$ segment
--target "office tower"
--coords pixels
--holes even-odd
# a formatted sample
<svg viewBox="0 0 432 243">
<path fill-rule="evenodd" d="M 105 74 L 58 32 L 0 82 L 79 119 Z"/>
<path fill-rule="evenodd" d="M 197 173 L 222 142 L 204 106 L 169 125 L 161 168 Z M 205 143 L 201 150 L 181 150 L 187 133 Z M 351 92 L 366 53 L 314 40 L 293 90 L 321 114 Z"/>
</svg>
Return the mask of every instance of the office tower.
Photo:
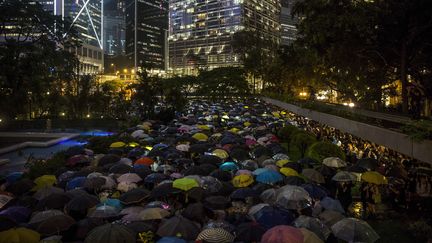
<svg viewBox="0 0 432 243">
<path fill-rule="evenodd" d="M 126 24 L 125 15 L 124 0 L 111 0 L 113 1 L 108 1 L 104 7 L 104 50 L 105 54 L 110 56 L 125 55 L 125 38 Z"/>
<path fill-rule="evenodd" d="M 169 58 L 170 68 L 175 72 L 190 73 L 198 67 L 203 67 L 212 68 L 241 65 L 239 57 L 234 52 L 232 46 L 233 34 L 244 29 L 259 32 L 261 37 L 279 43 L 280 39 L 279 26 L 280 4 L 278 0 L 171 0 L 169 7 L 170 22 L 169 29 Z"/>
<path fill-rule="evenodd" d="M 297 32 L 297 28 L 296 26 L 298 22 L 298 18 L 292 15 L 293 8 L 297 0 L 282 0 L 281 3 L 281 13 L 280 17 L 281 29 L 281 46 L 285 46 L 289 45 L 296 40 Z"/>
<path fill-rule="evenodd" d="M 130 67 L 137 70 L 143 67 L 155 70 L 166 70 L 167 46 L 168 12 L 168 0 L 126 0 L 126 55 L 128 59 Z"/>
</svg>

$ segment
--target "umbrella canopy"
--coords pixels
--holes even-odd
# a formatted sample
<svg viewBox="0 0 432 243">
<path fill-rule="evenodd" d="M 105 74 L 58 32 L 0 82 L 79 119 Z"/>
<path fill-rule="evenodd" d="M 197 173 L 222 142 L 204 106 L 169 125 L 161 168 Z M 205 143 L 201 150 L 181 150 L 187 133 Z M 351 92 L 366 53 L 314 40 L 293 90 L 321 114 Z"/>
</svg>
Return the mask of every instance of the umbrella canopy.
<svg viewBox="0 0 432 243">
<path fill-rule="evenodd" d="M 135 188 L 121 195 L 119 199 L 123 204 L 128 205 L 142 202 L 145 199 L 149 197 L 150 193 L 148 190 L 141 188 Z"/>
<path fill-rule="evenodd" d="M 309 193 L 304 189 L 301 187 L 288 185 L 283 187 L 278 190 L 276 200 L 276 204 L 284 208 L 289 209 L 302 209 L 307 207 L 311 205 L 311 199 Z"/>
<path fill-rule="evenodd" d="M 356 163 L 356 166 L 366 169 L 368 171 L 375 171 L 379 166 L 378 161 L 376 159 L 370 158 L 361 158 L 363 159 L 359 159 Z"/>
<path fill-rule="evenodd" d="M 206 141 L 208 140 L 208 136 L 206 134 L 202 133 L 196 133 L 191 137 L 199 141 Z"/>
<path fill-rule="evenodd" d="M 41 200 L 50 195 L 53 194 L 63 193 L 65 191 L 62 188 L 51 186 L 47 187 L 45 187 L 39 190 L 34 194 L 33 193 L 33 197 L 37 199 L 37 200 Z"/>
<path fill-rule="evenodd" d="M 172 187 L 175 188 L 180 189 L 184 191 L 187 191 L 195 187 L 199 187 L 199 185 L 197 181 L 193 179 L 189 178 L 180 178 L 182 179 L 177 179 L 173 182 Z"/>
<path fill-rule="evenodd" d="M 257 198 L 260 196 L 260 193 L 257 191 L 253 189 L 249 188 L 242 188 L 235 190 L 232 194 L 231 192 L 230 198 L 233 199 L 244 199 L 248 197 Z"/>
<path fill-rule="evenodd" d="M 317 183 L 325 183 L 325 179 L 323 175 L 319 172 L 313 169 L 304 169 L 302 172 L 303 175 L 310 181 Z"/>
<path fill-rule="evenodd" d="M 319 202 L 322 207 L 327 210 L 331 210 L 342 213 L 346 213 L 345 212 L 339 200 L 328 197 L 325 197 Z"/>
<path fill-rule="evenodd" d="M 45 187 L 52 186 L 57 183 L 57 179 L 56 179 L 55 175 L 44 175 L 35 179 L 34 182 L 36 184 L 34 188 L 31 190 L 36 191 Z"/>
<path fill-rule="evenodd" d="M 176 237 L 163 237 L 159 239 L 156 243 L 186 243 L 188 242 L 184 240 Z"/>
<path fill-rule="evenodd" d="M 236 176 L 232 179 L 232 184 L 235 185 L 233 186 L 238 188 L 243 187 L 247 187 L 253 183 L 254 183 L 253 177 L 252 176 L 243 174 L 244 175 L 240 175 Z"/>
<path fill-rule="evenodd" d="M 265 206 L 253 215 L 254 219 L 262 226 L 267 229 L 269 229 L 275 226 L 280 225 L 289 225 L 294 221 L 295 217 L 295 215 L 290 212 L 289 211 L 274 207 L 270 206 Z"/>
<path fill-rule="evenodd" d="M 220 169 L 223 171 L 235 171 L 239 169 L 238 165 L 234 162 L 226 162 L 222 164 L 219 168 Z"/>
<path fill-rule="evenodd" d="M 288 167 L 285 167 L 280 169 L 280 173 L 286 176 L 299 176 L 299 175 L 297 171 L 293 169 Z"/>
<path fill-rule="evenodd" d="M 65 206 L 71 199 L 72 198 L 64 193 L 55 193 L 57 194 L 52 194 L 44 198 L 37 203 L 36 208 L 37 210 L 41 210 L 56 209 L 62 210 Z"/>
<path fill-rule="evenodd" d="M 100 203 L 99 199 L 97 197 L 87 194 L 82 194 L 82 196 L 78 196 L 74 197 L 66 204 L 65 209 L 69 211 L 83 211 L 93 207 Z"/>
<path fill-rule="evenodd" d="M 351 173 L 347 171 L 338 171 L 332 178 L 332 180 L 340 182 L 351 182 L 356 180 L 356 176 Z"/>
<path fill-rule="evenodd" d="M 228 152 L 222 149 L 216 149 L 211 153 L 214 155 L 218 157 L 223 160 L 227 159 L 229 156 Z"/>
<path fill-rule="evenodd" d="M 140 158 L 134 162 L 134 165 L 144 165 L 148 166 L 152 165 L 155 161 L 152 159 L 148 157 L 142 157 L 144 158 Z"/>
<path fill-rule="evenodd" d="M 256 222 L 252 222 L 250 223 L 244 223 L 239 225 L 236 230 L 236 241 L 247 242 L 258 242 L 261 240 L 262 236 L 266 231 L 266 229 L 257 223 Z"/>
<path fill-rule="evenodd" d="M 13 207 L 8 207 L 7 209 L 0 211 L 0 216 L 2 217 L 6 217 L 12 220 L 17 223 L 22 223 L 27 222 L 32 212 L 30 208 L 19 206 L 11 206 Z"/>
<path fill-rule="evenodd" d="M 115 142 L 110 145 L 110 148 L 122 148 L 126 146 L 127 145 L 123 142 L 120 141 L 116 142 Z"/>
<path fill-rule="evenodd" d="M 0 232 L 0 243 L 38 243 L 40 240 L 40 235 L 38 232 L 22 227 L 18 228 L 15 228 Z"/>
<path fill-rule="evenodd" d="M 346 217 L 342 215 L 342 213 L 336 211 L 330 210 L 324 210 L 323 212 L 319 214 L 318 218 L 325 224 L 329 227 L 330 227 L 341 220 L 345 218 Z"/>
<path fill-rule="evenodd" d="M 74 178 L 67 182 L 66 186 L 66 190 L 70 190 L 83 187 L 85 182 L 88 179 L 84 176 L 82 176 Z"/>
<path fill-rule="evenodd" d="M 95 208 L 88 216 L 91 218 L 97 218 L 106 219 L 118 217 L 119 215 L 120 210 L 118 208 L 111 206 L 107 205 L 103 205 Z"/>
<path fill-rule="evenodd" d="M 328 157 L 323 160 L 323 164 L 329 167 L 336 168 L 346 167 L 347 166 L 346 162 L 337 157 Z"/>
<path fill-rule="evenodd" d="M 125 226 L 117 224 L 104 224 L 106 225 L 99 226 L 95 228 L 89 233 L 85 239 L 84 243 L 106 243 L 129 242 L 136 242 L 135 232 Z"/>
<path fill-rule="evenodd" d="M 323 241 L 327 241 L 326 240 L 332 231 L 322 222 L 317 218 L 301 215 L 294 221 L 294 225 L 298 228 L 305 228 L 311 231 Z"/>
<path fill-rule="evenodd" d="M 304 237 L 302 232 L 298 229 L 290 226 L 282 225 L 278 225 L 268 230 L 262 237 L 261 242 L 264 243 L 303 243 L 304 241 Z"/>
<path fill-rule="evenodd" d="M 142 179 L 138 174 L 134 173 L 126 173 L 117 178 L 117 180 L 120 184 L 121 182 L 128 183 L 137 183 L 141 181 L 142 181 Z"/>
<path fill-rule="evenodd" d="M 349 242 L 375 242 L 380 238 L 378 234 L 371 228 L 369 224 L 362 220 L 353 218 L 345 218 L 334 224 L 331 228 L 334 235 L 339 239 Z"/>
<path fill-rule="evenodd" d="M 205 205 L 214 210 L 223 210 L 227 208 L 230 204 L 230 200 L 226 197 L 222 196 L 211 196 L 206 198 L 205 197 L 204 203 Z"/>
<path fill-rule="evenodd" d="M 49 210 L 47 211 L 43 211 L 38 213 L 32 217 L 29 223 L 37 231 L 43 235 L 50 235 L 58 233 L 67 230 L 75 223 L 74 219 L 67 215 L 66 215 L 60 211 L 52 212 L 55 210 Z"/>
<path fill-rule="evenodd" d="M 375 184 L 379 185 L 383 184 L 387 184 L 387 178 L 381 174 L 377 172 L 373 171 L 369 171 L 362 174 L 361 179 L 366 182 Z"/>
<path fill-rule="evenodd" d="M 303 243 L 324 243 L 324 241 L 318 237 L 315 233 L 305 228 L 300 228 L 301 233 L 302 232 L 304 239 Z"/>
<path fill-rule="evenodd" d="M 199 240 L 211 243 L 228 243 L 233 242 L 235 237 L 230 233 L 224 229 L 222 228 L 208 228 L 200 232 L 196 239 L 197 240 Z"/>
<path fill-rule="evenodd" d="M 158 208 L 146 208 L 139 213 L 139 216 L 141 220 L 157 220 L 162 219 L 170 215 L 170 212 L 164 209 Z"/>
<path fill-rule="evenodd" d="M 153 188 L 153 189 L 150 194 L 150 197 L 156 199 L 162 197 L 169 196 L 167 195 L 177 193 L 181 192 L 181 190 L 173 187 L 173 183 L 163 183 Z"/>
<path fill-rule="evenodd" d="M 188 240 L 195 240 L 200 232 L 200 229 L 198 225 L 194 222 L 181 216 L 175 216 L 161 223 L 157 231 L 157 235 L 158 235 L 162 237 L 169 236 L 175 236 Z"/>
<path fill-rule="evenodd" d="M 279 182 L 283 180 L 283 177 L 279 172 L 271 170 L 269 170 L 259 174 L 256 178 L 256 181 L 266 184 L 273 184 Z"/>
<path fill-rule="evenodd" d="M 321 199 L 325 197 L 329 194 L 328 190 L 326 188 L 319 185 L 313 184 L 307 183 L 309 184 L 304 184 L 300 186 L 305 189 L 309 194 L 311 198 L 316 199 Z"/>
</svg>

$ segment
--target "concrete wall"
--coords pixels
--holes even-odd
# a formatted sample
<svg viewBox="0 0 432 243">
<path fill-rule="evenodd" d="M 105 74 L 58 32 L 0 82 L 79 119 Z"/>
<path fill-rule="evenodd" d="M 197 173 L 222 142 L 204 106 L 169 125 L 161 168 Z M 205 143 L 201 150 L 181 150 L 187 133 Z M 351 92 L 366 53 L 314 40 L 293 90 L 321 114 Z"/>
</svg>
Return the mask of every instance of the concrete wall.
<svg viewBox="0 0 432 243">
<path fill-rule="evenodd" d="M 338 129 L 345 132 L 349 133 L 361 138 L 389 148 L 401 153 L 425 162 L 432 163 L 432 140 L 426 140 L 419 142 L 412 140 L 408 135 L 393 131 L 383 128 L 367 124 L 324 113 L 307 109 L 273 99 L 269 98 L 262 98 L 267 102 L 297 114 Z"/>
</svg>

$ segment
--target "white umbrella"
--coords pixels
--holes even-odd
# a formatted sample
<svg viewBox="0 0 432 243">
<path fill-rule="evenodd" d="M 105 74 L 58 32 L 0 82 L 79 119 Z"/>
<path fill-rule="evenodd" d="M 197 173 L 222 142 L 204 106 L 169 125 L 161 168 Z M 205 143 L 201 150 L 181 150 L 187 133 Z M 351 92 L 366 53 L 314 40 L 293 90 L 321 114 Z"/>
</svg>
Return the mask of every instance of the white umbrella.
<svg viewBox="0 0 432 243">
<path fill-rule="evenodd" d="M 341 159 L 337 157 L 328 157 L 323 160 L 323 164 L 329 167 L 336 168 L 346 167 L 347 166 L 346 162 Z"/>
<path fill-rule="evenodd" d="M 378 234 L 374 231 L 370 225 L 364 221 L 354 218 L 345 218 L 334 224 L 331 228 L 334 235 L 339 239 L 349 242 L 371 242 L 371 243 L 376 241 L 380 238 Z"/>
<path fill-rule="evenodd" d="M 284 208 L 289 209 L 302 209 L 307 207 L 311 205 L 312 200 L 307 191 L 301 187 L 297 186 L 287 185 L 278 190 L 276 200 L 276 204 Z"/>
<path fill-rule="evenodd" d="M 347 182 L 356 181 L 356 176 L 351 173 L 347 171 L 338 171 L 332 178 L 332 180 L 340 182 Z"/>
</svg>

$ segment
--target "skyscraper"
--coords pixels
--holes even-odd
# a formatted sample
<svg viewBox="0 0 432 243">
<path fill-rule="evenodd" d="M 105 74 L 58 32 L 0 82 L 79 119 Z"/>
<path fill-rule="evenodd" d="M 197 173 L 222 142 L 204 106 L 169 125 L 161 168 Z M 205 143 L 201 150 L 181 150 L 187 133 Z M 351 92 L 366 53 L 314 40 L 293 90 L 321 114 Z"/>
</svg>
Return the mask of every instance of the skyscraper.
<svg viewBox="0 0 432 243">
<path fill-rule="evenodd" d="M 203 66 L 211 68 L 240 65 L 240 60 L 234 52 L 232 46 L 233 34 L 244 29 L 259 32 L 263 38 L 270 39 L 277 43 L 280 41 L 279 24 L 280 4 L 278 0 L 171 0 L 169 8 L 170 19 L 169 32 L 169 48 L 170 68 L 175 72 L 184 72 L 189 73 L 198 66 Z"/>
<path fill-rule="evenodd" d="M 296 25 L 298 22 L 298 18 L 293 16 L 292 15 L 293 8 L 297 0 L 282 0 L 281 3 L 281 13 L 280 17 L 281 29 L 281 45 L 284 46 L 290 45 L 293 41 L 295 41 L 297 34 L 297 29 Z"/>
<path fill-rule="evenodd" d="M 110 56 L 125 55 L 125 34 L 126 28 L 125 11 L 124 0 L 114 0 L 106 3 L 104 7 L 104 28 L 105 26 L 104 35 L 104 48 L 105 54 Z"/>
<path fill-rule="evenodd" d="M 126 55 L 130 63 L 130 66 L 136 70 L 144 66 L 151 69 L 162 70 L 166 69 L 167 45 L 168 13 L 168 0 L 126 0 Z"/>
</svg>

